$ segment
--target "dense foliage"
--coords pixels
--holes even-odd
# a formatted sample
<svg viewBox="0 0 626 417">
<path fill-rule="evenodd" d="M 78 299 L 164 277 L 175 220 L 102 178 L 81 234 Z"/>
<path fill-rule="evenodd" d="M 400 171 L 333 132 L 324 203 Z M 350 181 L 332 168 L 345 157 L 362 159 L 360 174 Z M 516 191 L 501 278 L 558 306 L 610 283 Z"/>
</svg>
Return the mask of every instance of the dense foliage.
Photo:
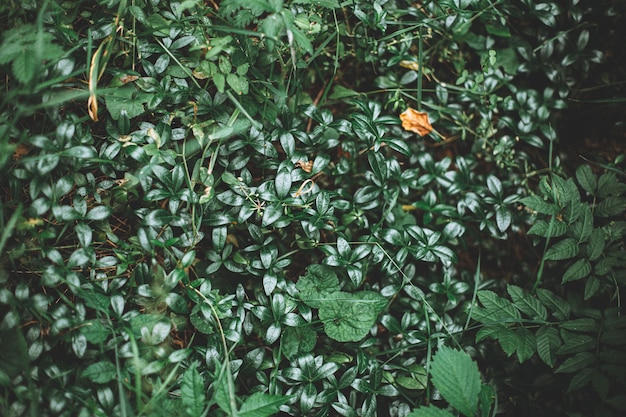
<svg viewBox="0 0 626 417">
<path fill-rule="evenodd" d="M 184 0 L 9 0 L 1 3 L 0 202 L 0 413 L 4 416 L 220 416 L 263 417 L 272 415 L 428 417 L 514 415 L 619 416 L 626 410 L 624 390 L 626 327 L 621 300 L 626 279 L 626 195 L 624 146 L 614 139 L 624 133 L 623 46 L 626 6 L 618 0 L 451 0 L 412 2 L 397 0 Z"/>
</svg>

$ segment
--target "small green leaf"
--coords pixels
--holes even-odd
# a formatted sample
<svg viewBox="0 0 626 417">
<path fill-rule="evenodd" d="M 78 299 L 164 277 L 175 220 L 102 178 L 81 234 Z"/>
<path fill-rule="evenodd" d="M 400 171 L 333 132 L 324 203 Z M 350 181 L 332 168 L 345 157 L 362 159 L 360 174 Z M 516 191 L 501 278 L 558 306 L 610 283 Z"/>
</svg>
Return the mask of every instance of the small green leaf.
<svg viewBox="0 0 626 417">
<path fill-rule="evenodd" d="M 466 416 L 474 416 L 477 412 L 481 382 L 480 375 L 477 364 L 470 357 L 467 353 L 454 349 L 442 346 L 433 358 L 430 370 L 433 383 L 447 402 Z"/>
<path fill-rule="evenodd" d="M 448 411 L 444 409 L 438 408 L 431 405 L 427 407 L 422 406 L 408 414 L 406 417 L 454 417 L 454 415 Z"/>
</svg>

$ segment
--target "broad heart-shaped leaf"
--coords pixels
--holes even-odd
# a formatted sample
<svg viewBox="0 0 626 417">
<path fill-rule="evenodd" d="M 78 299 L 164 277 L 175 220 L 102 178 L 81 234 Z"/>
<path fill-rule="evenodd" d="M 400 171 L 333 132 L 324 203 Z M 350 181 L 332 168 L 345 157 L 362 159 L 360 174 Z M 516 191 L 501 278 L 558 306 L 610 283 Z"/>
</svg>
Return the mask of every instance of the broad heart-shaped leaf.
<svg viewBox="0 0 626 417">
<path fill-rule="evenodd" d="M 204 382 L 199 372 L 198 372 L 196 363 L 194 363 L 184 372 L 181 387 L 181 395 L 182 401 L 186 414 L 191 417 L 201 417 L 205 405 L 206 398 L 205 395 Z"/>
<path fill-rule="evenodd" d="M 331 268 L 324 265 L 315 264 L 309 266 L 305 275 L 299 278 L 296 287 L 299 291 L 299 296 L 301 300 L 309 306 L 315 308 L 319 308 L 321 303 L 328 294 L 339 291 L 340 287 L 338 278 Z"/>
<path fill-rule="evenodd" d="M 289 400 L 290 396 L 270 395 L 259 392 L 253 394 L 244 401 L 238 413 L 240 417 L 266 417 L 274 415 L 279 411 L 279 407 L 284 404 Z"/>
<path fill-rule="evenodd" d="M 387 304 L 387 300 L 378 293 L 362 291 L 353 294 L 337 291 L 327 296 L 320 304 L 319 313 L 319 318 L 324 324 L 324 330 L 329 337 L 337 341 L 342 342 L 358 341 L 364 338 L 376 321 L 377 317 Z"/>
<path fill-rule="evenodd" d="M 454 417 L 454 415 L 448 411 L 444 409 L 438 408 L 431 405 L 427 407 L 420 407 L 407 415 L 406 417 Z"/>
<path fill-rule="evenodd" d="M 430 370 L 434 386 L 438 389 L 446 401 L 453 407 L 466 416 L 474 416 L 477 411 L 481 386 L 480 374 L 476 364 L 467 353 L 443 345 L 434 356 Z"/>
</svg>

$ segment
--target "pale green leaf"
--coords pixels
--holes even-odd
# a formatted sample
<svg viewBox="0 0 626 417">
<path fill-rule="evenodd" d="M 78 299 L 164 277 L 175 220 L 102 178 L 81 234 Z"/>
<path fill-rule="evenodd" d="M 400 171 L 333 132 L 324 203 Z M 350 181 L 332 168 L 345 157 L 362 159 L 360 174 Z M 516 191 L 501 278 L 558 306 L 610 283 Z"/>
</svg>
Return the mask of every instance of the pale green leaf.
<svg viewBox="0 0 626 417">
<path fill-rule="evenodd" d="M 470 357 L 467 353 L 454 349 L 442 346 L 438 351 L 434 357 L 431 366 L 430 371 L 433 383 L 447 402 L 466 416 L 474 416 L 477 412 L 479 397 L 481 386 L 480 374 L 477 365 Z"/>
<path fill-rule="evenodd" d="M 581 165 L 576 171 L 576 178 L 581 187 L 590 194 L 594 196 L 597 186 L 597 179 L 588 165 Z"/>
</svg>

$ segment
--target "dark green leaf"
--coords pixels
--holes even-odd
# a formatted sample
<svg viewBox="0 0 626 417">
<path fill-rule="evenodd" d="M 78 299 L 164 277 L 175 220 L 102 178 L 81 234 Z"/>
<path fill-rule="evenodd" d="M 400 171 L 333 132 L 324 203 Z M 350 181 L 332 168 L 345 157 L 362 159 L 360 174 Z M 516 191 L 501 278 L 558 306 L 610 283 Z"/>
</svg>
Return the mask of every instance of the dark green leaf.
<svg viewBox="0 0 626 417">
<path fill-rule="evenodd" d="M 556 355 L 556 352 L 561 345 L 561 341 L 558 332 L 555 328 L 548 326 L 542 326 L 537 330 L 536 335 L 537 352 L 540 358 L 550 367 L 554 367 Z"/>
<path fill-rule="evenodd" d="M 577 242 L 572 238 L 565 238 L 550 247 L 546 252 L 544 256 L 545 260 L 560 260 L 569 259 L 577 255 L 579 248 Z"/>
<path fill-rule="evenodd" d="M 586 258 L 581 258 L 568 267 L 564 274 L 562 278 L 562 283 L 564 283 L 581 279 L 589 275 L 592 269 L 592 266 Z"/>
<path fill-rule="evenodd" d="M 566 359 L 555 371 L 555 373 L 570 373 L 577 372 L 583 369 L 591 366 L 595 363 L 597 359 L 595 354 L 588 352 L 580 352 Z"/>
</svg>

